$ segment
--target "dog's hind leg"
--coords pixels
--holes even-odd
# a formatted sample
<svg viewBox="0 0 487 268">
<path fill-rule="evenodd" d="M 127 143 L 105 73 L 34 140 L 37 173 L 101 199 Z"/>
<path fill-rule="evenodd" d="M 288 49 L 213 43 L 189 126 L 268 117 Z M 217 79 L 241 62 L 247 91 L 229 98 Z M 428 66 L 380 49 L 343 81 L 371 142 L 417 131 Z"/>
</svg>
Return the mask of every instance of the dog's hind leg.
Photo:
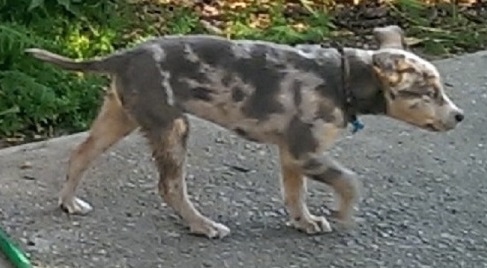
<svg viewBox="0 0 487 268">
<path fill-rule="evenodd" d="M 160 69 L 159 60 L 160 55 L 147 51 L 147 53 L 140 53 L 130 61 L 130 68 L 125 68 L 118 81 L 117 89 L 127 96 L 124 100 L 124 106 L 140 127 L 141 131 L 145 135 L 152 150 L 152 154 L 159 174 L 159 192 L 164 201 L 178 214 L 189 227 L 191 233 L 202 235 L 212 238 L 221 238 L 229 234 L 229 229 L 225 226 L 215 222 L 201 214 L 194 206 L 188 196 L 184 170 L 186 158 L 186 150 L 189 131 L 189 122 L 180 108 L 173 104 L 166 88 L 169 84 L 169 75 Z"/>
<path fill-rule="evenodd" d="M 75 191 L 80 182 L 84 172 L 95 158 L 105 151 L 121 139 L 133 131 L 137 126 L 135 122 L 131 119 L 123 109 L 113 87 L 106 94 L 103 105 L 97 117 L 91 127 L 88 138 L 81 143 L 71 154 L 68 166 L 67 177 L 59 196 L 59 204 L 63 210 L 71 214 L 85 214 L 93 209 L 87 202 L 75 197 Z"/>
<path fill-rule="evenodd" d="M 287 150 L 283 148 L 279 148 L 279 154 L 281 170 L 281 189 L 285 205 L 291 219 L 290 220 L 289 224 L 299 230 L 309 234 L 312 234 L 324 232 L 330 232 L 331 228 L 329 223 L 325 217 L 312 215 L 309 211 L 306 202 L 307 189 L 306 186 L 306 179 L 301 168 L 291 156 Z"/>
</svg>

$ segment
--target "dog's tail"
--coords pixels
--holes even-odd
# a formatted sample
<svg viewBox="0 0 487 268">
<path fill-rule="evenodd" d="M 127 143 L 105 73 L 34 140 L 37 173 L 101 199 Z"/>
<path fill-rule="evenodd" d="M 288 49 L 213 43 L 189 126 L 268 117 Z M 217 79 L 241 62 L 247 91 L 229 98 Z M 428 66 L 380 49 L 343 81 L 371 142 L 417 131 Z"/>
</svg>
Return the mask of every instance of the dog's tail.
<svg viewBox="0 0 487 268">
<path fill-rule="evenodd" d="M 35 48 L 30 48 L 25 50 L 26 53 L 30 54 L 34 57 L 43 61 L 51 63 L 64 69 L 72 71 L 89 72 L 105 73 L 109 73 L 112 71 L 108 68 L 108 64 L 105 64 L 106 59 L 93 59 L 82 61 L 76 61 L 73 59 L 66 57 L 60 55 L 43 49 Z"/>
</svg>

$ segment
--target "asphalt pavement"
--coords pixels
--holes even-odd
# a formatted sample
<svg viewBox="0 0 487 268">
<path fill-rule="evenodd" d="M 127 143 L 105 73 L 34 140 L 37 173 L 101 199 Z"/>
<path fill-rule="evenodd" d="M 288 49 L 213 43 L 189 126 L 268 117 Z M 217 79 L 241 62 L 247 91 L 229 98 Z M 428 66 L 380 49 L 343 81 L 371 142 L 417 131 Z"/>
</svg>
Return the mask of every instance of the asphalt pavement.
<svg viewBox="0 0 487 268">
<path fill-rule="evenodd" d="M 337 228 L 331 233 L 310 237 L 286 226 L 287 217 L 280 197 L 276 148 L 245 141 L 214 125 L 192 118 L 188 172 L 189 192 L 197 207 L 204 213 L 228 226 L 233 233 L 222 240 L 210 240 L 190 235 L 171 209 L 164 205 L 156 192 L 157 174 L 144 141 L 137 133 L 127 138 L 97 160 L 87 172 L 77 195 L 94 205 L 94 212 L 85 216 L 69 216 L 57 209 L 57 193 L 62 184 L 70 150 L 86 137 L 86 133 L 0 150 L 0 223 L 28 253 L 37 267 L 135 267 L 139 268 L 172 267 L 186 268 L 203 267 L 289 268 L 294 267 L 458 267 L 475 268 L 487 267 L 487 56 L 487 51 L 435 62 L 448 86 L 446 90 L 456 104 L 465 110 L 466 119 L 456 130 L 442 134 L 430 133 L 384 117 L 362 117 L 366 128 L 353 136 L 346 131 L 332 151 L 343 164 L 359 173 L 363 186 L 363 198 L 356 216 L 358 225 L 349 231 Z M 326 207 L 331 201 L 330 191 L 323 185 L 310 182 L 308 203 L 313 213 L 328 215 Z"/>
</svg>

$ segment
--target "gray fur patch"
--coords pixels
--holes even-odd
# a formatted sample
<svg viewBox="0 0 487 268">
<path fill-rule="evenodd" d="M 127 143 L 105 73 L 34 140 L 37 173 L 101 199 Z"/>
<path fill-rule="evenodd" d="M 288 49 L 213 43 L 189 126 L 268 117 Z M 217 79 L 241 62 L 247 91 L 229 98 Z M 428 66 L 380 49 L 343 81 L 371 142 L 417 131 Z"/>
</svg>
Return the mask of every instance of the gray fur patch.
<svg viewBox="0 0 487 268">
<path fill-rule="evenodd" d="M 245 97 L 245 93 L 244 92 L 239 86 L 236 86 L 232 88 L 232 100 L 235 102 L 239 102 L 243 101 Z"/>
<path fill-rule="evenodd" d="M 300 159 L 304 155 L 308 153 L 313 152 L 318 148 L 319 144 L 317 140 L 315 139 L 311 130 L 311 125 L 307 123 L 302 122 L 299 118 L 295 117 L 291 121 L 287 130 L 287 141 L 289 148 L 290 152 L 296 159 Z"/>
</svg>

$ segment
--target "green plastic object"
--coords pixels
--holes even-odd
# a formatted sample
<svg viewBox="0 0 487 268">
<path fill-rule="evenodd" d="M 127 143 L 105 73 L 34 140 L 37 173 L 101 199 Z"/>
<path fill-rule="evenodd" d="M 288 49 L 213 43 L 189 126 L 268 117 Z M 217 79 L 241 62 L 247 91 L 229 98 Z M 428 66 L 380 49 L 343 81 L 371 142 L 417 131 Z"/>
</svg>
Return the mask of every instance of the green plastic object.
<svg viewBox="0 0 487 268">
<path fill-rule="evenodd" d="M 0 249 L 10 262 L 15 268 L 32 268 L 32 266 L 25 253 L 25 252 L 12 241 L 3 229 L 0 228 Z"/>
</svg>

